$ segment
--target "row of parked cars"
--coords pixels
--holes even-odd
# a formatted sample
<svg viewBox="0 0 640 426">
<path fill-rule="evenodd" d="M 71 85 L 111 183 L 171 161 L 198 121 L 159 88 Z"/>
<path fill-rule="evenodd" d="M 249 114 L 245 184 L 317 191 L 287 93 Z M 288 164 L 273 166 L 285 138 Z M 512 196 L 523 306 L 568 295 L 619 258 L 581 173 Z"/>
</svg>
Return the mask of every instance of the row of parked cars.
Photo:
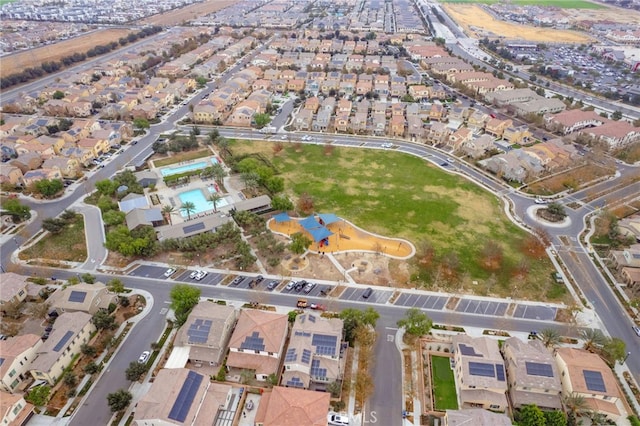
<svg viewBox="0 0 640 426">
<path fill-rule="evenodd" d="M 308 282 L 306 280 L 302 280 L 300 281 L 293 281 L 289 282 L 285 288 L 285 290 L 290 291 L 292 290 L 298 292 L 302 291 L 306 294 L 310 293 L 316 285 L 316 283 Z"/>
</svg>

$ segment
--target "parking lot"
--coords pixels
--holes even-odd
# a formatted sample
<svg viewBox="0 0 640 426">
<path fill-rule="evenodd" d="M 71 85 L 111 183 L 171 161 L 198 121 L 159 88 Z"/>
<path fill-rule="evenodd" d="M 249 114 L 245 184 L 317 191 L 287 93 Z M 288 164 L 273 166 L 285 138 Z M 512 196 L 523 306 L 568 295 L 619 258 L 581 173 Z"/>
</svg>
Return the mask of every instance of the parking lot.
<svg viewBox="0 0 640 426">
<path fill-rule="evenodd" d="M 504 302 L 487 301 L 470 299 L 461 299 L 455 308 L 455 311 L 465 313 L 469 313 L 496 316 L 504 316 L 509 305 L 508 303 Z"/>
<path fill-rule="evenodd" d="M 294 290 L 296 289 L 287 290 L 283 286 L 283 288 L 280 292 L 283 294 L 297 294 L 302 296 L 315 297 L 324 297 L 324 295 L 329 294 L 333 288 L 333 286 L 324 284 L 317 284 L 309 293 L 305 293 L 302 289 L 299 291 Z"/>
<path fill-rule="evenodd" d="M 449 297 L 427 295 L 409 294 L 401 294 L 394 303 L 395 305 L 418 308 L 422 309 L 439 310 L 443 309 Z"/>
<path fill-rule="evenodd" d="M 363 295 L 366 289 L 362 288 L 348 288 L 340 295 L 340 299 L 344 300 L 357 301 L 365 301 L 369 303 L 383 304 L 388 302 L 392 295 L 393 295 L 393 291 L 374 289 L 369 297 L 365 299 Z"/>
<path fill-rule="evenodd" d="M 513 318 L 522 318 L 539 320 L 546 321 L 554 321 L 557 313 L 557 308 L 551 307 L 537 306 L 522 304 L 518 304 L 513 314 Z"/>
</svg>

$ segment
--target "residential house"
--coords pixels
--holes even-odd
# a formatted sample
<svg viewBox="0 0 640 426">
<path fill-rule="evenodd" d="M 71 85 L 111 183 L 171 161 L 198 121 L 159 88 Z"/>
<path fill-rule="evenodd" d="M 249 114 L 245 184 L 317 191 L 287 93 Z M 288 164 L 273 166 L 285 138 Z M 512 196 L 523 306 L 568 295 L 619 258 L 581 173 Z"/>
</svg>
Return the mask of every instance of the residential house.
<svg viewBox="0 0 640 426">
<path fill-rule="evenodd" d="M 302 108 L 299 112 L 295 117 L 293 121 L 293 125 L 296 130 L 309 130 L 312 128 L 314 113 L 311 109 Z"/>
<path fill-rule="evenodd" d="M 537 94 L 532 90 L 528 88 L 519 88 L 521 89 L 516 89 L 504 91 L 496 91 L 485 94 L 485 101 L 499 107 L 503 107 L 515 103 L 521 103 L 535 100 L 539 100 L 543 98 Z"/>
<path fill-rule="evenodd" d="M 133 421 L 137 426 L 156 425 L 174 426 L 211 424 L 213 420 L 218 418 L 220 412 L 229 412 L 232 408 L 235 395 L 231 386 L 224 384 L 212 382 L 207 375 L 203 375 L 185 368 L 164 368 L 159 371 L 149 389 L 138 402 L 134 414 Z"/>
<path fill-rule="evenodd" d="M 227 125 L 243 127 L 250 127 L 252 124 L 254 115 L 261 112 L 258 101 L 251 101 L 247 100 L 239 103 L 234 109 L 227 121 Z"/>
<path fill-rule="evenodd" d="M 471 141 L 473 137 L 473 132 L 469 129 L 465 127 L 461 127 L 450 135 L 446 144 L 452 147 L 454 151 L 461 149 L 464 144 Z"/>
<path fill-rule="evenodd" d="M 92 155 L 96 158 L 109 151 L 110 145 L 108 141 L 104 139 L 87 138 L 83 138 L 77 142 L 77 146 L 82 149 L 87 149 L 91 151 Z"/>
<path fill-rule="evenodd" d="M 43 342 L 39 335 L 31 334 L 23 334 L 0 341 L 0 354 L 2 361 L 0 365 L 0 389 L 5 392 L 14 393 L 22 389 L 21 384 L 31 377 L 29 370 L 31 363 L 35 358 Z"/>
<path fill-rule="evenodd" d="M 393 115 L 389 122 L 389 130 L 390 136 L 395 137 L 404 137 L 406 120 L 405 120 L 404 116 L 400 115 Z"/>
<path fill-rule="evenodd" d="M 118 205 L 121 212 L 127 213 L 132 210 L 136 208 L 144 209 L 149 207 L 149 202 L 144 194 L 129 193 L 118 202 Z"/>
<path fill-rule="evenodd" d="M 502 135 L 502 138 L 507 141 L 511 144 L 524 144 L 528 143 L 532 135 L 527 125 L 523 125 L 517 126 L 512 125 L 505 128 Z"/>
<path fill-rule="evenodd" d="M 254 420 L 256 426 L 327 426 L 327 415 L 329 408 L 330 394 L 326 392 L 318 392 L 301 389 L 290 388 L 275 386 L 270 391 L 266 391 L 262 393 L 259 405 Z"/>
<path fill-rule="evenodd" d="M 426 138 L 427 142 L 436 145 L 447 142 L 449 137 L 452 132 L 445 124 L 438 122 L 434 122 L 427 128 Z"/>
<path fill-rule="evenodd" d="M 418 101 L 424 99 L 429 99 L 430 97 L 430 92 L 427 86 L 423 85 L 413 85 L 408 87 L 408 93 L 414 100 Z"/>
<path fill-rule="evenodd" d="M 288 347 L 284 360 L 284 371 L 281 382 L 283 386 L 320 390 L 325 390 L 328 384 L 342 379 L 342 343 L 343 321 L 336 318 L 325 318 L 313 313 L 305 313 L 297 316 L 292 328 Z"/>
<path fill-rule="evenodd" d="M 625 121 L 615 121 L 604 123 L 603 125 L 593 128 L 580 130 L 580 133 L 588 134 L 590 136 L 598 140 L 605 142 L 610 150 L 622 148 L 636 142 L 640 141 L 640 127 L 637 127 Z"/>
<path fill-rule="evenodd" d="M 506 396 L 507 386 L 504 367 L 504 362 L 499 350 L 498 341 L 485 337 L 474 338 L 467 335 L 456 335 L 452 338 L 455 367 L 454 372 L 456 386 L 458 390 L 459 406 L 463 408 L 483 408 L 503 412 L 509 407 Z"/>
<path fill-rule="evenodd" d="M 507 415 L 500 413 L 496 413 L 486 410 L 478 408 L 465 408 L 467 409 L 453 410 L 446 410 L 446 411 L 443 421 L 443 426 L 473 426 L 477 425 L 506 426 L 512 426 L 513 424 Z"/>
<path fill-rule="evenodd" d="M 14 186 L 18 186 L 23 184 L 23 173 L 21 169 L 15 166 L 8 165 L 4 164 L 0 164 L 0 184 L 6 183 Z"/>
<path fill-rule="evenodd" d="M 318 97 L 317 96 L 313 96 L 311 97 L 310 97 L 305 100 L 303 109 L 312 111 L 312 113 L 316 113 L 320 107 L 320 101 Z"/>
<path fill-rule="evenodd" d="M 45 380 L 49 385 L 54 385 L 61 377 L 65 369 L 80 351 L 81 346 L 88 343 L 92 333 L 97 330 L 91 320 L 92 316 L 84 312 L 65 312 L 60 315 L 55 322 L 49 337 L 39 349 L 37 357 L 31 364 L 30 371 L 35 380 Z"/>
<path fill-rule="evenodd" d="M 494 141 L 494 137 L 488 134 L 484 134 L 476 138 L 473 138 L 469 141 L 466 142 L 461 146 L 464 153 L 475 159 L 484 156 L 486 152 L 494 148 L 495 148 Z"/>
<path fill-rule="evenodd" d="M 207 365 L 216 367 L 220 365 L 226 353 L 227 344 L 236 322 L 237 316 L 235 308 L 231 306 L 219 305 L 212 301 L 200 301 L 192 310 L 184 325 L 180 328 L 174 342 L 174 347 L 169 364 L 173 363 L 174 356 L 181 359 L 178 364 L 186 365 L 186 360 L 196 367 Z"/>
<path fill-rule="evenodd" d="M 44 160 L 41 154 L 37 153 L 32 153 L 28 152 L 22 153 L 20 151 L 20 147 L 17 148 L 18 153 L 18 157 L 9 161 L 10 166 L 18 167 L 22 171 L 23 175 L 30 171 L 36 170 L 40 168 Z M 54 155 L 53 151 L 52 149 L 50 155 Z"/>
<path fill-rule="evenodd" d="M 554 355 L 558 368 L 563 391 L 562 395 L 575 395 L 582 397 L 590 410 L 603 414 L 610 420 L 615 422 L 627 416 L 616 377 L 609 366 L 604 362 L 600 356 L 583 349 L 562 347 L 556 349 Z"/>
<path fill-rule="evenodd" d="M 350 121 L 349 123 L 350 114 L 347 112 L 337 112 L 336 115 L 334 122 L 334 126 L 336 130 L 337 131 L 342 132 L 346 132 L 349 128 Z"/>
<path fill-rule="evenodd" d="M 79 160 L 75 158 L 69 158 L 58 156 L 47 158 L 42 165 L 43 168 L 48 169 L 56 169 L 60 172 L 63 177 L 68 178 L 74 178 L 78 177 L 82 166 Z"/>
<path fill-rule="evenodd" d="M 506 128 L 512 126 L 513 122 L 509 119 L 504 120 L 496 118 L 491 118 L 486 124 L 484 129 L 486 133 L 493 136 L 498 139 L 501 139 Z"/>
<path fill-rule="evenodd" d="M 248 370 L 253 371 L 257 380 L 265 381 L 269 375 L 277 373 L 278 368 L 288 330 L 288 320 L 286 315 L 251 309 L 245 309 L 240 312 L 238 321 L 229 343 L 229 352 L 226 365 L 229 369 Z"/>
<path fill-rule="evenodd" d="M 480 110 L 476 110 L 470 114 L 467 120 L 467 126 L 473 130 L 476 131 L 484 130 L 487 122 L 490 120 L 490 116 L 484 112 Z"/>
<path fill-rule="evenodd" d="M 44 169 L 32 170 L 27 172 L 23 175 L 23 179 L 24 185 L 28 187 L 33 184 L 44 179 L 52 180 L 55 179 L 62 179 L 62 175 L 58 169 L 46 169 L 42 168 Z"/>
<path fill-rule="evenodd" d="M 19 394 L 5 394 L 4 392 L 0 392 L 0 410 L 1 418 L 0 422 L 2 425 L 17 426 L 21 426 L 26 425 L 33 414 L 35 407 L 30 403 L 26 402 L 23 395 Z"/>
<path fill-rule="evenodd" d="M 523 102 L 513 102 L 507 109 L 517 116 L 525 117 L 532 114 L 541 115 L 552 113 L 557 113 L 566 110 L 566 104 L 558 98 L 541 98 L 540 99 Z"/>
<path fill-rule="evenodd" d="M 640 244 L 633 244 L 628 248 L 624 250 L 620 251 L 616 250 L 611 250 L 609 257 L 617 271 L 621 272 L 624 267 L 635 268 L 640 268 Z"/>
<path fill-rule="evenodd" d="M 446 111 L 443 105 L 437 103 L 433 103 L 430 109 L 428 114 L 428 118 L 433 121 L 441 121 L 444 117 L 446 113 Z"/>
<path fill-rule="evenodd" d="M 27 288 L 28 284 L 27 277 L 11 272 L 6 272 L 1 274 L 0 275 L 0 280 L 2 284 L 2 290 L 0 293 L 0 307 L 6 303 L 22 303 L 27 298 L 28 292 Z"/>
<path fill-rule="evenodd" d="M 564 135 L 586 128 L 600 126 L 609 121 L 609 120 L 602 117 L 593 111 L 584 111 L 576 109 L 574 110 L 569 110 L 553 115 L 546 115 L 544 118 L 546 128 L 551 131 Z"/>
<path fill-rule="evenodd" d="M 147 188 L 151 185 L 156 185 L 158 180 L 158 176 L 155 172 L 148 170 L 142 170 L 134 173 L 136 180 L 143 188 Z"/>
<path fill-rule="evenodd" d="M 623 267 L 621 271 L 621 277 L 624 282 L 629 288 L 633 289 L 636 294 L 640 285 L 640 268 L 633 268 Z"/>
<path fill-rule="evenodd" d="M 533 403 L 543 410 L 561 410 L 562 406 L 560 394 L 562 390 L 558 368 L 552 354 L 539 339 L 524 341 L 516 337 L 512 337 L 504 341 L 501 349 L 504 357 L 511 402 L 513 407 L 517 409 Z"/>
<path fill-rule="evenodd" d="M 59 312 L 74 312 L 79 311 L 86 312 L 93 315 L 100 309 L 108 309 L 109 305 L 117 302 L 117 295 L 110 293 L 106 285 L 100 282 L 92 284 L 83 283 L 58 289 L 47 299 L 52 308 Z"/>
</svg>

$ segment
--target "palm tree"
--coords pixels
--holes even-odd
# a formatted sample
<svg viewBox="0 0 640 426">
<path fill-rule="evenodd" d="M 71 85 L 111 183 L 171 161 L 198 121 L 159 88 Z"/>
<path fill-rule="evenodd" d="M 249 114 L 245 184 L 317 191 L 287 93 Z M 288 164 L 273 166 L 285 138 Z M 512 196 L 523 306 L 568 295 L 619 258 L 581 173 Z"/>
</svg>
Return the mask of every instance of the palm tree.
<svg viewBox="0 0 640 426">
<path fill-rule="evenodd" d="M 196 208 L 195 204 L 193 202 L 187 201 L 188 202 L 184 202 L 180 208 L 180 210 L 186 212 L 188 215 L 188 220 L 190 220 L 190 214 L 194 212 L 195 212 Z"/>
<path fill-rule="evenodd" d="M 584 349 L 589 351 L 593 351 L 602 347 L 606 343 L 607 339 L 600 329 L 585 329 L 580 332 L 580 337 L 585 341 L 584 345 Z"/>
<path fill-rule="evenodd" d="M 547 328 L 542 330 L 538 335 L 545 347 L 550 348 L 548 347 L 553 347 L 557 346 L 560 342 L 561 338 L 560 333 L 555 329 Z"/>
<path fill-rule="evenodd" d="M 162 209 L 162 213 L 163 213 L 170 224 L 171 226 L 172 224 L 172 222 L 171 215 L 175 213 L 175 207 L 170 205 L 164 205 Z"/>
<path fill-rule="evenodd" d="M 209 196 L 208 201 L 213 204 L 214 212 L 217 212 L 217 203 L 223 198 L 217 193 L 213 193 Z"/>
<path fill-rule="evenodd" d="M 244 183 L 245 187 L 249 192 L 253 193 L 256 188 L 258 187 L 259 177 L 256 172 L 249 172 L 245 173 L 241 173 L 241 179 Z"/>
<path fill-rule="evenodd" d="M 569 415 L 575 417 L 580 414 L 588 410 L 589 406 L 587 402 L 583 396 L 574 392 L 570 393 L 572 394 L 566 395 L 563 399 L 563 403 Z"/>
<path fill-rule="evenodd" d="M 215 163 L 212 167 L 212 174 L 214 178 L 219 185 L 222 185 L 222 181 L 227 174 L 223 167 L 220 163 Z"/>
</svg>

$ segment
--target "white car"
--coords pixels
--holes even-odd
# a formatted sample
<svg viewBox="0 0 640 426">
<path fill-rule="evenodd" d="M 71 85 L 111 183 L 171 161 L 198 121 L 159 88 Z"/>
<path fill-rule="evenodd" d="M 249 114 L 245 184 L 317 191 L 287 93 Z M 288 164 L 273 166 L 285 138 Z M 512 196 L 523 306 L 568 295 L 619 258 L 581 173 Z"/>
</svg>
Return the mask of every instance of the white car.
<svg viewBox="0 0 640 426">
<path fill-rule="evenodd" d="M 197 275 L 195 276 L 195 280 L 196 280 L 200 281 L 201 280 L 208 275 L 208 272 L 204 271 L 199 271 Z"/>
<path fill-rule="evenodd" d="M 197 278 L 196 277 L 200 271 L 196 270 L 194 272 L 193 270 L 189 276 L 190 280 L 191 279 Z"/>
<path fill-rule="evenodd" d="M 455 163 L 455 160 L 453 158 L 449 157 L 448 156 L 446 160 L 450 163 Z"/>
<path fill-rule="evenodd" d="M 150 354 L 150 351 L 144 351 L 140 356 L 138 360 L 138 363 L 146 363 L 149 358 Z"/>
<path fill-rule="evenodd" d="M 537 198 L 534 200 L 535 204 L 546 204 L 546 201 L 540 198 Z"/>
<path fill-rule="evenodd" d="M 349 420 L 347 416 L 334 413 L 329 413 L 327 416 L 327 420 L 329 425 L 336 426 L 345 426 L 349 425 Z"/>
<path fill-rule="evenodd" d="M 392 143 L 383 143 L 381 146 L 381 147 L 386 148 L 391 148 L 393 146 Z"/>
<path fill-rule="evenodd" d="M 176 269 L 174 268 L 169 268 L 164 274 L 164 276 L 168 278 L 169 277 L 173 275 L 176 271 Z"/>
</svg>

